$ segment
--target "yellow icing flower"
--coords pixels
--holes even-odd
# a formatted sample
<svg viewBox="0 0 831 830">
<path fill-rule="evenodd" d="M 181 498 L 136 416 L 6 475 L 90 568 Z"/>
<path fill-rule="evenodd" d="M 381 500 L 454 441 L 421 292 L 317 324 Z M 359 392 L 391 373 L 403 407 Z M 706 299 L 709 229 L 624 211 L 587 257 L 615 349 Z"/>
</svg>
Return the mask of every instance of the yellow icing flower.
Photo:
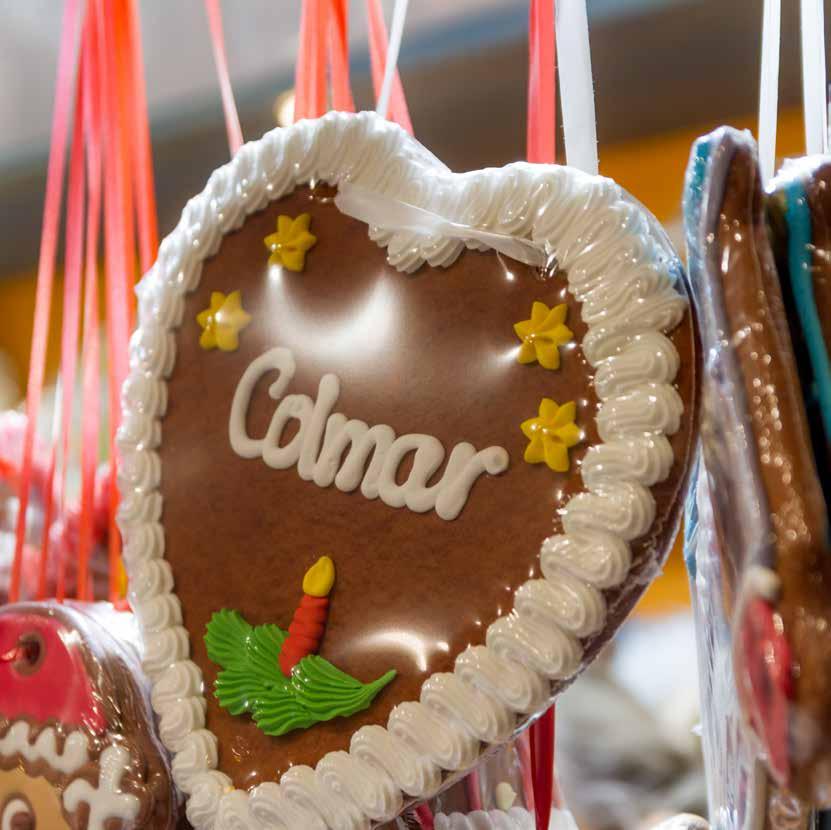
<svg viewBox="0 0 831 830">
<path fill-rule="evenodd" d="M 196 319 L 202 331 L 199 341 L 200 346 L 206 350 L 217 348 L 223 351 L 235 351 L 238 347 L 238 333 L 250 323 L 251 316 L 242 308 L 240 290 L 235 290 L 226 296 L 221 292 L 212 292 L 209 308 L 204 310 L 197 315 Z"/>
<path fill-rule="evenodd" d="M 544 303 L 538 301 L 533 303 L 530 319 L 514 324 L 514 331 L 522 341 L 517 360 L 524 365 L 538 360 L 540 365 L 547 369 L 555 370 L 559 368 L 560 362 L 559 347 L 573 339 L 573 333 L 565 324 L 568 309 L 565 303 L 557 305 L 551 309 Z"/>
<path fill-rule="evenodd" d="M 538 417 L 528 419 L 521 424 L 521 430 L 530 442 L 526 448 L 524 455 L 525 461 L 532 464 L 544 462 L 554 471 L 564 472 L 569 469 L 568 449 L 582 440 L 584 432 L 574 423 L 576 415 L 576 404 L 572 401 L 560 406 L 550 398 L 543 398 L 540 404 Z"/>
<path fill-rule="evenodd" d="M 293 219 L 286 215 L 279 215 L 277 221 L 277 231 L 264 238 L 264 244 L 271 253 L 268 261 L 270 265 L 281 265 L 291 271 L 299 272 L 304 269 L 306 252 L 316 244 L 317 238 L 309 232 L 311 217 L 309 213 L 304 213 Z"/>
</svg>

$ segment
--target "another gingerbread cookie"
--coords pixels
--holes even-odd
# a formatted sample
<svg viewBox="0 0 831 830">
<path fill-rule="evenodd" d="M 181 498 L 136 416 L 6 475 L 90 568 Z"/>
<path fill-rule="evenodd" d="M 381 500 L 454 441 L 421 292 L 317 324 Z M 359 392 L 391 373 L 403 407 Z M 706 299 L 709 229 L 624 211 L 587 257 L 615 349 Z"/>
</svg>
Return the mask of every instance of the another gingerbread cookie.
<svg viewBox="0 0 831 830">
<path fill-rule="evenodd" d="M 90 606 L 90 611 L 48 603 L 9 605 L 0 610 L 0 826 L 5 830 L 166 830 L 175 827 L 179 804 L 163 748 L 159 745 L 137 658 L 126 649 L 124 633 L 129 631 L 129 616 Z"/>
<path fill-rule="evenodd" d="M 817 467 L 828 503 L 831 499 L 831 160 L 827 157 L 809 157 L 788 162 L 772 184 L 772 191 L 768 204 L 768 213 L 792 341 L 799 370 L 813 444 L 817 457 Z"/>
<path fill-rule="evenodd" d="M 696 342 L 677 258 L 655 220 L 616 184 L 563 167 L 520 164 L 455 176 L 398 127 L 373 116 L 333 114 L 271 133 L 246 147 L 189 204 L 139 289 L 139 320 L 124 394 L 120 518 L 134 606 L 145 630 L 145 668 L 155 684 L 161 729 L 194 826 L 364 827 L 396 816 L 411 801 L 432 795 L 545 708 L 611 637 L 657 571 L 675 536 L 696 418 Z"/>
<path fill-rule="evenodd" d="M 746 715 L 760 741 L 768 767 L 779 785 L 791 788 L 811 804 L 831 804 L 831 586 L 831 553 L 827 510 L 819 477 L 787 312 L 766 221 L 766 198 L 761 185 L 754 142 L 748 135 L 724 128 L 696 142 L 688 174 L 686 211 L 691 272 L 706 358 L 703 387 L 702 449 L 713 502 L 714 522 L 724 561 L 724 599 L 732 624 L 736 681 Z"/>
</svg>

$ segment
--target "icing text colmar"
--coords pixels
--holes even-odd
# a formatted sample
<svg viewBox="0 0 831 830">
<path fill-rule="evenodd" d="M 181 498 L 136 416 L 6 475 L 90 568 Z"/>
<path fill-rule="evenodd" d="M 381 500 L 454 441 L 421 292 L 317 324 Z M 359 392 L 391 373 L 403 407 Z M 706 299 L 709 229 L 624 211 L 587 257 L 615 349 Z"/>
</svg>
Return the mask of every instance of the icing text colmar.
<svg viewBox="0 0 831 830">
<path fill-rule="evenodd" d="M 296 464 L 300 477 L 321 487 L 335 486 L 346 493 L 359 487 L 367 499 L 379 498 L 390 507 L 406 507 L 419 514 L 434 509 L 443 520 L 454 520 L 464 507 L 475 481 L 484 473 L 494 476 L 507 470 L 510 458 L 504 448 L 494 445 L 478 452 L 471 443 L 461 442 L 454 446 L 440 480 L 429 487 L 427 483 L 443 462 L 446 450 L 438 438 L 423 434 L 396 435 L 392 427 L 382 424 L 371 426 L 333 411 L 340 393 L 340 381 L 336 375 L 328 373 L 320 379 L 316 401 L 304 394 L 285 394 L 296 370 L 295 358 L 289 349 L 277 346 L 252 361 L 238 383 L 232 403 L 229 424 L 229 438 L 233 450 L 244 458 L 260 458 L 272 469 L 286 469 Z M 260 378 L 276 370 L 280 375 L 269 387 L 269 397 L 279 402 L 264 437 L 255 439 L 247 434 L 246 418 L 252 393 Z M 404 483 L 397 483 L 396 472 L 408 453 L 414 453 L 412 468 Z M 299 429 L 288 443 L 281 447 L 282 433 L 290 419 L 299 421 Z"/>
</svg>

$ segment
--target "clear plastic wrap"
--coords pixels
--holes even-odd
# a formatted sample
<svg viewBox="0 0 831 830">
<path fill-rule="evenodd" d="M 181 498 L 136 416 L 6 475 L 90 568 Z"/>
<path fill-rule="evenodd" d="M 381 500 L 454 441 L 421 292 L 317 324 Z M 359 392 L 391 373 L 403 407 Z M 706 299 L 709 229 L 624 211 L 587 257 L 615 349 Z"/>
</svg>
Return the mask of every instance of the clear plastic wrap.
<svg viewBox="0 0 831 830">
<path fill-rule="evenodd" d="M 577 830 L 577 825 L 571 813 L 560 805 L 556 789 L 552 804 L 535 805 L 532 766 L 528 736 L 524 734 L 493 750 L 479 761 L 475 769 L 433 798 L 412 808 L 394 823 L 386 825 L 387 830 L 404 827 L 416 830 L 537 830 L 537 807 L 544 825 L 549 830 Z"/>
</svg>

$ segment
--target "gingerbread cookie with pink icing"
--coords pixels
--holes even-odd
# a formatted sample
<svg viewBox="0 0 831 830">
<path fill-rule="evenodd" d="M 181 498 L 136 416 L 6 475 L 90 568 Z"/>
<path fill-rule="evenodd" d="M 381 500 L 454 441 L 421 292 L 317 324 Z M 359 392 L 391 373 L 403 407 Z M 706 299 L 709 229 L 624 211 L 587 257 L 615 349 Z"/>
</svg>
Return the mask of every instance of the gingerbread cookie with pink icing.
<svg viewBox="0 0 831 830">
<path fill-rule="evenodd" d="M 5 830 L 164 830 L 175 827 L 179 806 L 165 752 L 155 734 L 153 718 L 136 655 L 129 652 L 128 639 L 135 636 L 130 615 L 113 612 L 110 607 L 72 607 L 49 603 L 10 605 L 0 609 L 0 826 Z"/>
<path fill-rule="evenodd" d="M 122 456 L 120 521 L 132 601 L 145 632 L 145 668 L 156 688 L 178 688 L 179 697 L 159 700 L 163 739 L 188 774 L 179 780 L 193 827 L 365 828 L 397 817 L 412 801 L 432 797 L 545 710 L 614 634 L 662 562 L 675 538 L 696 419 L 696 340 L 679 261 L 654 218 L 614 182 L 562 166 L 521 164 L 454 175 L 412 137 L 372 114 L 329 113 L 249 142 L 188 206 L 141 285 L 119 443 Z"/>
</svg>

